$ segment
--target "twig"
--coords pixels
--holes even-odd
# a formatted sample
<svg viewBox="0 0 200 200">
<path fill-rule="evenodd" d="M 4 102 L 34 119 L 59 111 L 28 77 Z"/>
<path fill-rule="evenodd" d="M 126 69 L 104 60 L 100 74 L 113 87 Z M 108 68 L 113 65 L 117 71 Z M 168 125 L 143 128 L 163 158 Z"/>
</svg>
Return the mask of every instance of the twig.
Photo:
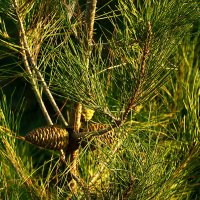
<svg viewBox="0 0 200 200">
<path fill-rule="evenodd" d="M 74 131 L 78 133 L 81 126 L 81 120 L 82 108 L 82 104 L 81 103 L 77 103 L 75 106 L 74 119 L 73 125 L 74 129 Z"/>
<path fill-rule="evenodd" d="M 91 51 L 89 50 L 92 45 L 93 34 L 94 30 L 94 23 L 96 11 L 96 8 L 97 0 L 87 0 L 86 15 L 86 29 L 87 37 L 86 46 L 88 51 Z"/>
<path fill-rule="evenodd" d="M 86 48 L 86 66 L 87 70 L 89 68 L 89 64 L 91 51 L 91 46 L 92 42 L 94 25 L 94 21 L 96 9 L 96 5 L 97 1 L 95 0 L 87 0 L 86 17 L 86 40 L 85 44 Z M 70 160 L 72 164 L 71 163 L 70 170 L 71 174 L 73 175 L 71 183 L 75 181 L 75 184 L 72 185 L 72 191 L 73 189 L 76 193 L 77 187 L 76 183 L 79 184 L 82 182 L 78 172 L 78 166 L 79 149 L 76 150 L 74 150 L 71 154 L 71 160 Z M 82 104 L 79 102 L 78 102 L 75 107 L 74 119 L 73 123 L 74 131 L 76 132 L 75 137 L 76 140 L 78 137 L 79 130 L 81 126 L 81 120 L 82 108 Z"/>
<path fill-rule="evenodd" d="M 84 191 L 86 195 L 87 199 L 89 199 L 89 193 L 87 189 L 84 185 L 85 185 L 84 181 L 82 180 L 79 174 L 78 166 L 79 160 L 79 149 L 75 149 L 74 151 L 73 148 L 70 157 L 70 164 L 71 162 L 70 169 L 70 173 L 72 177 L 72 179 L 69 184 L 71 189 L 73 193 L 77 194 L 78 186 L 79 184 Z M 78 134 L 81 126 L 81 122 L 82 104 L 80 103 L 76 103 L 74 107 L 76 107 L 75 108 L 73 119 L 73 123 L 72 121 L 74 131 Z"/>
<path fill-rule="evenodd" d="M 141 85 L 143 82 L 144 76 L 145 78 L 146 61 L 149 55 L 150 51 L 151 38 L 152 30 L 151 24 L 152 23 L 148 22 L 147 27 L 147 38 L 144 45 L 142 58 L 141 63 L 140 78 L 137 84 L 136 89 L 133 93 L 133 96 L 132 96 L 128 105 L 123 115 L 122 120 L 123 121 L 125 121 L 131 109 L 134 109 L 136 106 L 137 100 L 138 98 L 141 94 Z"/>
<path fill-rule="evenodd" d="M 93 35 L 94 23 L 95 14 L 96 10 L 96 6 L 97 0 L 87 0 L 86 17 L 86 40 L 85 44 L 86 48 L 86 66 L 87 70 L 89 68 L 89 64 L 91 51 L 91 47 Z M 79 176 L 77 165 L 78 165 L 79 149 L 73 151 L 70 158 L 72 159 L 70 160 L 72 164 L 70 167 L 70 172 L 72 173 L 73 177 L 72 181 L 74 181 L 75 180 L 77 184 L 79 184 L 82 182 L 80 177 Z M 81 121 L 82 105 L 79 101 L 76 105 L 75 110 L 73 126 L 76 133 L 75 136 L 75 138 L 78 142 L 78 138 L 79 130 L 81 126 Z M 76 193 L 77 187 L 76 183 L 75 186 L 74 184 L 72 188 Z"/>
<path fill-rule="evenodd" d="M 151 39 L 152 29 L 151 24 L 149 21 L 147 27 L 148 27 L 147 32 L 147 38 L 144 46 L 142 59 L 141 70 L 141 74 L 140 78 L 143 78 L 145 74 L 145 71 L 146 61 L 150 52 L 150 47 Z"/>
<path fill-rule="evenodd" d="M 26 54 L 24 48 L 24 44 L 20 36 L 20 41 L 22 48 L 22 55 L 24 62 L 25 67 L 28 74 L 29 75 L 32 87 L 39 105 L 46 120 L 49 125 L 53 125 L 53 123 L 51 119 L 45 106 L 39 91 L 37 85 L 38 85 L 34 77 L 29 65 Z"/>
<path fill-rule="evenodd" d="M 68 124 L 64 118 L 57 105 L 49 89 L 47 84 L 44 79 L 41 73 L 38 68 L 38 67 L 33 58 L 31 54 L 31 52 L 29 48 L 27 40 L 26 35 L 24 28 L 23 23 L 18 10 L 19 8 L 16 0 L 13 1 L 13 2 L 16 12 L 20 29 L 21 34 L 24 47 L 25 52 L 27 56 L 28 61 L 30 62 L 31 66 L 35 71 L 39 80 L 41 83 L 47 96 L 48 97 L 51 104 L 54 109 L 58 114 L 61 120 L 65 126 L 68 126 Z M 31 78 L 33 78 L 32 76 Z"/>
<path fill-rule="evenodd" d="M 86 21 L 85 27 L 86 39 L 85 43 L 86 49 L 86 67 L 88 70 L 89 66 L 90 56 L 92 49 L 92 43 L 94 31 L 94 23 L 95 19 L 96 9 L 97 0 L 87 0 L 86 13 L 85 21 Z"/>
<path fill-rule="evenodd" d="M 88 188 L 87 188 L 82 180 L 74 174 L 72 172 L 71 175 L 73 179 L 74 180 L 75 180 L 77 184 L 81 187 L 84 192 L 86 199 L 86 200 L 90 200 L 91 198 L 90 197 L 90 193 Z"/>
</svg>

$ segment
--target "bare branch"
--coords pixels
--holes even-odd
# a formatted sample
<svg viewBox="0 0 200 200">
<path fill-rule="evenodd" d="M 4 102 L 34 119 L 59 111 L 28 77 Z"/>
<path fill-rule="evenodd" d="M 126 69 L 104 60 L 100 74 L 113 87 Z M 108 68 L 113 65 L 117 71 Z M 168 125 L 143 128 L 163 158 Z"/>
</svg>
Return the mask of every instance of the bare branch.
<svg viewBox="0 0 200 200">
<path fill-rule="evenodd" d="M 87 41 L 87 48 L 90 48 L 92 44 L 93 34 L 94 28 L 94 24 L 96 9 L 97 0 L 87 0 L 86 16 L 86 25 Z"/>
<path fill-rule="evenodd" d="M 28 61 L 30 62 L 31 66 L 35 71 L 39 80 L 41 83 L 42 87 L 43 87 L 46 94 L 55 111 L 57 112 L 61 120 L 65 126 L 68 126 L 68 124 L 64 118 L 57 105 L 48 87 L 48 86 L 45 81 L 41 73 L 38 68 L 37 64 L 35 63 L 34 58 L 33 58 L 27 42 L 26 34 L 24 29 L 23 22 L 21 18 L 18 9 L 19 11 L 19 8 L 16 0 L 13 1 L 13 2 L 16 12 L 19 25 L 22 39 L 23 43 L 25 50 L 24 48 Z M 33 79 L 34 77 L 32 76 L 31 78 Z"/>
<path fill-rule="evenodd" d="M 91 51 L 93 37 L 94 31 L 94 23 L 96 11 L 96 8 L 97 0 L 87 0 L 86 15 L 85 19 L 86 21 L 85 27 L 86 37 L 85 45 L 86 47 L 86 67 L 89 68 L 89 64 Z"/>
<path fill-rule="evenodd" d="M 51 119 L 45 106 L 40 93 L 38 87 L 37 87 L 38 85 L 30 68 L 27 58 L 24 47 L 24 44 L 20 36 L 20 41 L 22 49 L 21 51 L 24 62 L 25 67 L 28 74 L 30 78 L 31 84 L 37 100 L 44 116 L 46 120 L 49 125 L 53 125 L 53 123 Z"/>
</svg>

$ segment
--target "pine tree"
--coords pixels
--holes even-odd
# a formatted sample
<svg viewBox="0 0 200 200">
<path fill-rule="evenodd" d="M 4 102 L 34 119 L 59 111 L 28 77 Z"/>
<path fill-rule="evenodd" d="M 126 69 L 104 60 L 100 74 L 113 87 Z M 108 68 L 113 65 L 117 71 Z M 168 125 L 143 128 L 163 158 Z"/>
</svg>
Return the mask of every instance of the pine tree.
<svg viewBox="0 0 200 200">
<path fill-rule="evenodd" d="M 0 68 L 0 79 L 6 82 L 11 79 L 20 77 L 29 84 L 40 108 L 48 128 L 44 129 L 37 129 L 30 134 L 29 142 L 39 144 L 45 148 L 53 145 L 57 148 L 57 143 L 52 143 L 49 138 L 61 141 L 55 134 L 51 132 L 52 138 L 48 134 L 48 130 L 53 130 L 52 126 L 57 122 L 63 127 L 58 130 L 67 129 L 67 139 L 59 150 L 64 150 L 64 154 L 69 155 L 75 160 L 70 167 L 72 179 L 81 187 L 79 192 L 75 186 L 70 186 L 73 193 L 88 199 L 92 197 L 94 191 L 95 198 L 120 198 L 147 199 L 153 198 L 157 199 L 176 198 L 176 194 L 173 190 L 177 183 L 173 185 L 168 181 L 167 176 L 182 179 L 174 174 L 172 167 L 168 172 L 164 163 L 167 159 L 167 154 L 160 145 L 159 140 L 164 138 L 154 134 L 145 134 L 145 130 L 150 132 L 154 130 L 145 124 L 138 113 L 145 108 L 152 99 L 159 104 L 157 99 L 161 88 L 167 85 L 170 78 L 180 70 L 175 59 L 179 48 L 187 37 L 198 33 L 195 26 L 200 23 L 199 0 L 165 0 L 161 2 L 157 0 L 151 0 L 146 2 L 140 1 L 122 0 L 105 2 L 96 0 L 78 1 L 54 0 L 48 1 L 0 0 L 0 61 L 3 63 Z M 121 170 L 128 161 L 136 168 L 135 172 L 142 179 L 140 183 L 144 188 L 137 186 L 135 195 L 134 184 L 138 184 L 130 167 L 126 175 L 113 173 L 111 168 L 106 169 L 105 164 L 99 164 L 102 159 L 107 163 L 112 161 L 112 167 L 121 166 Z M 47 199 L 48 191 L 41 192 L 38 185 L 27 178 L 22 172 L 18 162 L 11 162 L 18 174 L 28 187 L 31 194 L 36 192 L 37 196 L 43 196 Z M 2 153 L 8 151 L 11 147 L 7 139 L 3 138 L 2 147 Z M 1 124 L 2 131 L 12 134 L 16 131 L 5 124 Z M 92 154 L 96 155 L 91 165 L 87 168 L 88 157 Z M 162 156 L 154 164 L 153 157 L 160 151 Z M 196 138 L 194 148 L 189 150 L 196 156 L 197 148 Z M 136 137 L 137 130 L 144 131 L 144 136 Z M 117 181 L 122 176 L 121 184 L 111 184 L 112 180 Z M 144 182 L 148 177 L 152 177 L 152 184 Z M 47 102 L 48 100 L 58 119 L 52 113 Z M 96 150 L 97 153 L 85 153 L 87 149 Z M 59 178 L 61 182 L 67 174 L 62 174 Z M 180 171 L 185 167 L 181 165 L 176 168 Z M 101 188 L 101 181 L 106 184 L 105 188 Z M 185 158 L 185 162 L 189 162 L 189 157 Z M 169 188 L 170 192 L 161 192 Z M 67 168 L 69 163 L 64 159 Z M 156 126 L 155 131 L 159 131 L 159 127 Z M 126 156 L 122 153 L 126 148 Z M 145 164 L 149 167 L 149 171 L 145 168 Z M 149 187 L 149 195 L 145 187 Z M 140 166 L 143 170 L 140 175 Z M 135 164 L 136 159 L 140 164 Z M 94 172 L 89 172 L 91 167 Z M 61 105 L 65 109 L 60 109 Z"/>
</svg>

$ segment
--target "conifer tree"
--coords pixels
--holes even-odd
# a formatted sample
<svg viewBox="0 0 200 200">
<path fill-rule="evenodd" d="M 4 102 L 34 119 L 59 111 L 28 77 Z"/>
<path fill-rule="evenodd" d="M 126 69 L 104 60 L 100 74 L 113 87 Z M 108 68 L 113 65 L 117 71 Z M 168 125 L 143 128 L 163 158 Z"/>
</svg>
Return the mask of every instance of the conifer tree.
<svg viewBox="0 0 200 200">
<path fill-rule="evenodd" d="M 135 118 L 142 108 L 148 105 L 148 101 L 157 97 L 161 87 L 167 85 L 170 78 L 180 70 L 175 59 L 178 49 L 186 38 L 199 33 L 196 28 L 200 22 L 200 4 L 198 0 L 156 0 L 144 1 L 120 0 L 116 1 L 112 0 L 108 2 L 93 0 L 82 1 L 70 0 L 53 0 L 47 1 L 37 0 L 0 0 L 0 63 L 0 80 L 6 83 L 10 80 L 20 78 L 32 88 L 31 92 L 36 99 L 42 114 L 41 118 L 46 120 L 46 125 L 51 127 L 57 123 L 66 129 L 68 133 L 64 132 L 68 141 L 61 144 L 62 134 L 58 137 L 53 133 L 47 134 L 48 131 L 55 130 L 60 128 L 37 129 L 26 137 L 16 136 L 24 140 L 29 137 L 28 141 L 45 147 L 49 146 L 53 149 L 60 149 L 66 166 L 70 166 L 65 157 L 70 155 L 74 163 L 70 165 L 71 177 L 80 188 L 80 194 L 74 186 L 69 186 L 74 195 L 84 195 L 84 198 L 91 199 L 91 190 L 100 187 L 99 178 L 106 174 L 106 167 L 98 163 L 98 153 L 95 154 L 95 162 L 99 168 L 94 168 L 94 172 L 88 180 L 84 180 L 84 168 L 88 168 L 84 163 L 81 170 L 77 168 L 78 162 L 81 166 L 81 155 L 88 149 L 96 149 L 103 158 L 108 151 L 102 149 L 109 149 L 112 154 L 105 161 L 121 159 L 115 157 L 127 140 L 130 141 L 137 124 L 132 122 L 141 120 Z M 7 160 L 15 159 L 11 163 L 29 189 L 30 194 L 35 193 L 37 197 L 41 195 L 48 199 L 48 191 L 42 192 L 38 185 L 28 177 L 27 172 L 23 173 L 21 161 L 16 159 L 14 150 Z M 145 199 L 141 194 L 147 195 L 146 190 L 138 191 L 138 198 L 134 193 L 133 189 L 135 181 L 132 174 L 126 188 L 121 187 L 115 195 L 111 185 L 107 185 L 113 193 L 105 193 L 115 197 L 120 194 L 120 198 Z M 173 192 L 169 194 L 161 193 L 161 189 L 167 189 L 161 179 L 157 186 L 164 187 L 157 191 L 155 188 L 150 189 L 150 198 L 162 199 L 173 196 Z M 148 158 L 142 158 L 142 147 L 133 150 L 140 155 L 140 162 L 145 162 L 150 165 L 154 152 L 148 146 L 145 151 L 149 151 Z M 1 131 L 7 132 L 11 135 L 15 130 L 8 126 L 2 120 Z M 8 152 L 12 148 L 7 139 L 2 139 L 3 152 Z M 154 176 L 154 180 L 165 173 L 164 169 Z M 158 146 L 156 138 L 151 145 Z M 155 168 L 163 167 L 163 165 L 156 164 Z M 146 187 L 150 186 L 144 182 L 140 183 Z M 129 144 L 128 150 L 130 150 L 133 144 Z M 132 163 L 139 171 L 140 167 Z M 61 182 L 65 174 L 59 177 Z M 144 129 L 142 125 L 136 129 Z M 159 158 L 157 162 L 164 163 Z M 170 176 L 171 171 L 164 176 Z M 173 174 L 174 179 L 179 177 Z M 146 138 L 140 143 L 145 143 Z M 159 146 L 159 151 L 164 152 Z M 151 164 L 151 170 L 155 171 Z M 192 148 L 191 152 L 197 151 Z M 49 141 L 45 143 L 44 138 Z M 185 162 L 191 158 L 187 157 Z M 4 119 L 4 114 L 0 117 Z M 126 155 L 122 158 L 126 160 Z M 177 170 L 182 170 L 181 166 Z"/>
</svg>

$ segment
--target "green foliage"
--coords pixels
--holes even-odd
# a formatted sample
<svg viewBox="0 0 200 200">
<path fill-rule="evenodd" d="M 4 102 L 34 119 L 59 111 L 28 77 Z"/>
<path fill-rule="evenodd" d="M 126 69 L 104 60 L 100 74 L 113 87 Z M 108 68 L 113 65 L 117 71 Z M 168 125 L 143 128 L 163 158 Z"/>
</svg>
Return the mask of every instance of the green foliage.
<svg viewBox="0 0 200 200">
<path fill-rule="evenodd" d="M 200 6 L 197 0 L 182 0 L 144 1 L 119 0 L 116 7 L 110 7 L 114 1 L 110 1 L 101 8 L 97 8 L 93 43 L 88 51 L 86 42 L 87 38 L 82 10 L 86 10 L 84 3 L 74 7 L 74 1 L 0 1 L 0 54 L 0 81 L 8 82 L 14 78 L 20 77 L 29 84 L 33 80 L 41 96 L 49 100 L 47 95 L 42 94 L 44 90 L 43 83 L 45 81 L 56 99 L 61 104 L 64 99 L 70 100 L 64 111 L 69 111 L 74 102 L 80 102 L 87 107 L 93 109 L 95 113 L 92 121 L 112 125 L 114 119 L 122 120 L 127 111 L 128 117 L 122 126 L 116 128 L 115 133 L 118 137 L 113 144 L 106 144 L 98 140 L 98 136 L 81 148 L 78 171 L 83 184 L 79 183 L 78 191 L 71 190 L 68 184 L 70 167 L 70 161 L 68 167 L 59 161 L 56 153 L 42 149 L 38 149 L 15 138 L 22 126 L 21 120 L 24 104 L 13 106 L 16 101 L 2 93 L 0 104 L 0 199 L 64 199 L 68 197 L 75 199 L 156 199 L 161 200 L 169 199 L 186 200 L 199 199 L 200 195 L 199 189 L 200 179 L 199 116 L 200 110 L 199 99 L 200 93 L 199 66 L 200 34 L 198 28 L 200 21 Z M 29 58 L 22 47 L 23 39 L 17 34 L 20 28 L 18 16 L 22 16 L 27 42 L 33 57 Z M 27 56 L 28 64 L 33 73 L 28 75 L 25 59 Z M 21 3 L 19 11 L 15 10 L 14 2 Z M 44 81 L 37 77 L 37 70 L 42 74 Z M 32 118 L 35 124 L 44 116 L 36 119 Z M 103 14 L 103 8 L 107 8 L 109 12 Z M 110 27 L 102 26 L 105 20 Z M 31 58 L 36 64 L 36 69 L 31 62 Z M 26 121 L 28 130 L 31 122 Z M 1 88 L 6 91 L 7 87 Z"/>
<path fill-rule="evenodd" d="M 114 16 L 112 23 L 115 29 L 115 33 L 112 38 L 108 38 L 106 42 L 109 47 L 104 47 L 104 43 L 97 41 L 93 48 L 93 52 L 90 59 L 90 65 L 88 70 L 86 63 L 86 59 L 87 55 L 84 50 L 83 41 L 78 42 L 70 39 L 67 40 L 65 45 L 60 46 L 55 53 L 57 62 L 55 64 L 55 76 L 53 80 L 54 90 L 64 96 L 72 98 L 76 101 L 81 102 L 94 108 L 103 111 L 111 112 L 113 106 L 124 108 L 131 97 L 135 95 L 135 105 L 139 105 L 147 100 L 158 87 L 166 82 L 169 72 L 176 70 L 176 66 L 171 64 L 170 59 L 181 40 L 188 32 L 192 26 L 191 22 L 199 18 L 198 13 L 194 14 L 197 7 L 196 1 L 190 4 L 182 2 L 184 6 L 180 10 L 180 2 L 170 1 L 170 3 L 162 3 L 156 2 L 152 5 L 146 3 L 141 12 L 136 9 L 132 1 L 119 1 L 118 16 Z M 145 64 L 145 73 L 143 78 L 140 71 L 144 60 Z M 144 47 L 148 45 L 150 52 L 146 60 Z M 110 66 L 109 70 L 106 66 Z"/>
</svg>

